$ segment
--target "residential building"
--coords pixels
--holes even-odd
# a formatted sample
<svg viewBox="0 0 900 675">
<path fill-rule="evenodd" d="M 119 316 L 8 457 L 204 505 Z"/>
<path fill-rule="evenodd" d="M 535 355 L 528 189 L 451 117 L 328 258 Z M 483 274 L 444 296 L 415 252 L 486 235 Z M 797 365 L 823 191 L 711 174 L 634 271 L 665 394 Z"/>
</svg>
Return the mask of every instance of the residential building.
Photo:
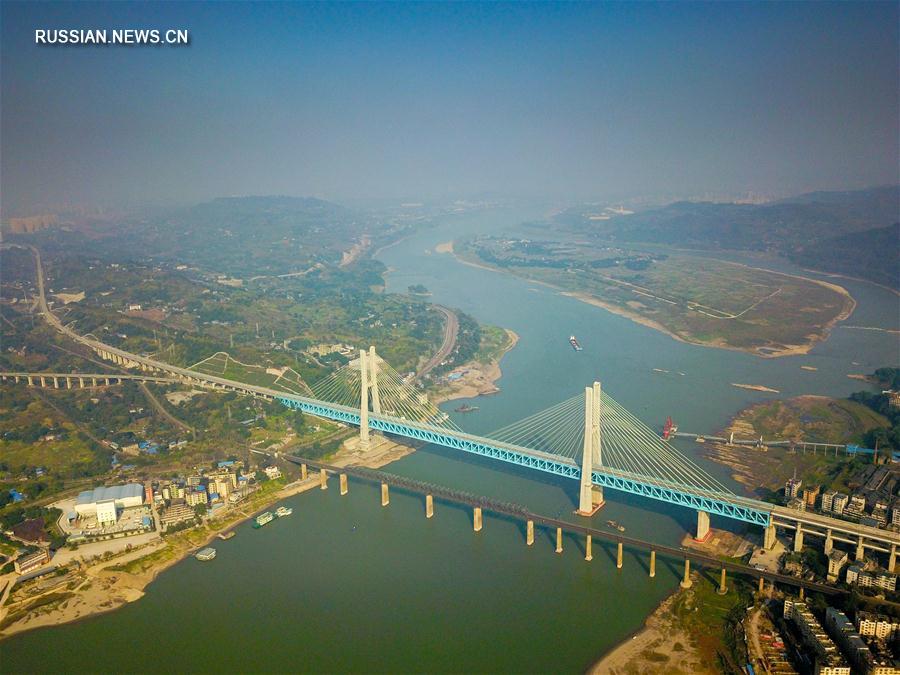
<svg viewBox="0 0 900 675">
<path fill-rule="evenodd" d="M 865 509 L 866 501 L 864 496 L 857 494 L 851 496 L 847 505 L 844 509 L 844 515 L 852 517 L 862 517 L 865 513 Z"/>
<path fill-rule="evenodd" d="M 187 521 L 192 521 L 195 517 L 193 509 L 185 504 L 180 504 L 167 507 L 160 516 L 160 523 L 164 529 L 172 525 Z"/>
<path fill-rule="evenodd" d="M 815 659 L 815 675 L 850 675 L 850 668 L 843 659 L 837 647 L 808 608 L 806 603 L 788 599 L 784 602 L 784 617 L 795 625 L 802 637 L 804 644 Z"/>
<path fill-rule="evenodd" d="M 802 484 L 802 480 L 795 477 L 793 477 L 786 481 L 785 488 L 785 500 L 788 501 L 797 498 L 799 495 Z"/>
<path fill-rule="evenodd" d="M 848 495 L 841 493 L 836 493 L 832 501 L 832 512 L 837 515 L 842 515 L 844 512 L 849 500 Z"/>
<path fill-rule="evenodd" d="M 855 584 L 862 588 L 877 588 L 892 591 L 896 591 L 896 576 L 883 572 L 869 572 L 865 571 L 858 565 L 852 565 L 847 569 L 846 578 L 847 584 Z"/>
<path fill-rule="evenodd" d="M 15 560 L 14 565 L 15 571 L 20 574 L 26 574 L 39 568 L 50 560 L 50 556 L 47 549 L 41 548 L 38 551 L 22 556 Z"/>
<path fill-rule="evenodd" d="M 199 485 L 192 488 L 186 495 L 186 504 L 191 507 L 208 503 L 208 497 L 206 489 L 202 486 Z"/>
<path fill-rule="evenodd" d="M 842 612 L 833 607 L 827 607 L 825 618 L 825 624 L 829 633 L 840 646 L 848 659 L 859 671 L 869 672 L 871 667 L 875 665 L 875 658 L 871 651 L 861 637 L 848 617 Z"/>
<path fill-rule="evenodd" d="M 806 488 L 803 492 L 803 498 L 805 502 L 808 509 L 812 509 L 815 508 L 817 498 L 820 493 L 820 487 L 818 486 Z"/>
<path fill-rule="evenodd" d="M 832 512 L 833 508 L 833 502 L 834 498 L 837 493 L 832 490 L 827 490 L 822 494 L 820 510 L 824 512 Z"/>
<path fill-rule="evenodd" d="M 900 503 L 895 502 L 894 506 L 891 509 L 891 524 L 896 526 L 900 526 Z"/>
<path fill-rule="evenodd" d="M 277 466 L 270 466 L 263 469 L 269 479 L 274 480 L 279 478 L 283 475 L 280 470 Z"/>
<path fill-rule="evenodd" d="M 888 640 L 900 631 L 900 620 L 884 615 L 861 611 L 856 612 L 856 626 L 860 635 L 868 637 L 874 637 L 878 639 Z"/>
<path fill-rule="evenodd" d="M 841 571 L 847 563 L 849 558 L 847 552 L 834 548 L 828 556 L 828 565 L 827 580 L 832 583 L 837 581 Z"/>
</svg>

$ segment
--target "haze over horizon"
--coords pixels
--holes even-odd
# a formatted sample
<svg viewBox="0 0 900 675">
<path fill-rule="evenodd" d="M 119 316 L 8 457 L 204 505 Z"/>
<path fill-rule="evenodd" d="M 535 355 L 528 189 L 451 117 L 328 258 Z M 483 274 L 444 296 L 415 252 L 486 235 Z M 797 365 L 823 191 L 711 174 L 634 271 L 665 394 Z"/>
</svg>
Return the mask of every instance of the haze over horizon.
<svg viewBox="0 0 900 675">
<path fill-rule="evenodd" d="M 0 47 L 2 62 L 2 216 L 27 215 L 49 204 L 129 205 L 200 201 L 217 196 L 252 194 L 312 195 L 336 201 L 360 199 L 441 199 L 489 193 L 560 200 L 620 200 L 638 197 L 760 194 L 780 197 L 820 189 L 851 189 L 899 182 L 897 78 L 899 57 L 898 4 L 458 4 L 432 5 L 33 3 L 3 2 Z M 35 28 L 123 28 L 188 28 L 190 47 L 36 46 Z"/>
</svg>

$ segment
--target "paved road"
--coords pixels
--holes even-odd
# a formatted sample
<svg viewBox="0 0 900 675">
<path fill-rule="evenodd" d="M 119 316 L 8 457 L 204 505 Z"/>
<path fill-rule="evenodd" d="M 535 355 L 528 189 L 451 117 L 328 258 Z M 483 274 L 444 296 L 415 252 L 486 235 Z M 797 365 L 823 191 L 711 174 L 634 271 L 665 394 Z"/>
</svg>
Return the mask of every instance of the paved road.
<svg viewBox="0 0 900 675">
<path fill-rule="evenodd" d="M 456 314 L 450 310 L 440 305 L 433 305 L 433 307 L 445 316 L 445 322 L 443 343 L 439 349 L 434 355 L 417 373 L 417 377 L 420 378 L 425 375 L 447 358 L 453 350 L 455 346 L 458 333 L 458 318 Z"/>
</svg>

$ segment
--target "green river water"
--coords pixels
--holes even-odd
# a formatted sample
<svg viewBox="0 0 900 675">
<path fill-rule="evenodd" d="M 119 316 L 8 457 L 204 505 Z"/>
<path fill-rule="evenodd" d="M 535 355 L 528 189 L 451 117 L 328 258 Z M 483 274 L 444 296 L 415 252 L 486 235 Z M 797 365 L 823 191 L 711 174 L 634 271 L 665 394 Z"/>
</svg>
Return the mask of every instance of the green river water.
<svg viewBox="0 0 900 675">
<path fill-rule="evenodd" d="M 141 600 L 115 611 L 72 624 L 30 632 L 0 643 L 0 672 L 411 672 L 578 672 L 638 628 L 654 606 L 677 586 L 679 562 L 660 559 L 655 580 L 648 578 L 644 558 L 628 552 L 622 570 L 615 570 L 614 551 L 595 544 L 594 561 L 584 562 L 581 540 L 567 539 L 563 555 L 555 555 L 549 533 L 541 532 L 534 546 L 525 547 L 523 525 L 487 515 L 482 533 L 473 534 L 470 512 L 438 502 L 434 519 L 425 520 L 422 499 L 394 491 L 389 508 L 380 507 L 378 487 L 352 481 L 348 497 L 317 489 L 285 501 L 295 514 L 259 530 L 241 524 L 234 539 L 214 544 L 219 554 L 211 564 L 188 559 L 158 577 Z M 502 363 L 501 393 L 476 400 L 480 411 L 456 419 L 469 432 L 487 432 L 561 401 L 598 377 L 608 392 L 647 423 L 658 428 L 670 413 L 685 430 L 710 432 L 722 426 L 739 409 L 768 395 L 733 388 L 730 382 L 759 383 L 781 390 L 783 397 L 807 393 L 843 396 L 864 386 L 845 375 L 866 372 L 899 359 L 895 334 L 841 327 L 810 355 L 768 360 L 741 353 L 686 345 L 628 320 L 519 279 L 466 266 L 433 251 L 436 244 L 469 233 L 498 229 L 534 214 L 497 210 L 447 218 L 444 223 L 383 250 L 378 257 L 390 267 L 389 290 L 402 291 L 417 282 L 430 288 L 434 302 L 463 309 L 481 321 L 514 329 L 522 339 Z M 574 519 L 575 483 L 438 448 L 426 448 L 389 466 L 386 470 L 523 504 L 537 512 Z M 607 504 L 597 520 L 615 519 L 626 526 L 628 535 L 674 545 L 696 520 L 693 512 L 607 491 Z M 895 295 L 865 283 L 841 280 L 860 305 L 847 324 L 898 328 L 898 303 Z M 566 340 L 574 332 L 585 349 L 576 354 Z M 721 467 L 704 465 L 721 479 L 728 476 Z M 692 443 L 679 445 L 690 455 Z"/>
</svg>

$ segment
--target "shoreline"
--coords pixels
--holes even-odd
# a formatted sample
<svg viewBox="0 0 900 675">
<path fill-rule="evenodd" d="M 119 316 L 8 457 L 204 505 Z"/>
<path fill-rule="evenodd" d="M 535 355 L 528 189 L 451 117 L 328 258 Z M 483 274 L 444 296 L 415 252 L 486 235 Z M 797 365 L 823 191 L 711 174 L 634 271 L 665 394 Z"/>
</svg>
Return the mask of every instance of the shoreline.
<svg viewBox="0 0 900 675">
<path fill-rule="evenodd" d="M 92 564 L 86 564 L 69 572 L 80 577 L 78 585 L 69 590 L 65 587 L 54 588 L 24 600 L 25 606 L 45 595 L 64 593 L 70 594 L 48 612 L 39 606 L 27 611 L 14 622 L 0 630 L 0 642 L 19 634 L 42 628 L 72 623 L 111 612 L 144 597 L 147 587 L 164 572 L 191 557 L 193 553 L 212 543 L 219 534 L 238 527 L 282 500 L 319 487 L 319 476 L 315 474 L 302 481 L 298 479 L 279 488 L 257 503 L 247 504 L 245 509 L 235 508 L 237 517 L 232 519 L 225 513 L 222 522 L 207 523 L 205 527 L 213 527 L 197 540 L 191 540 L 191 534 L 198 535 L 199 527 L 175 533 L 176 540 L 170 541 L 160 538 L 155 542 Z M 371 451 L 364 454 L 357 451 L 352 439 L 343 445 L 330 462 L 338 467 L 353 463 L 377 469 L 415 452 L 416 448 L 384 439 Z M 159 554 L 171 548 L 172 556 L 158 561 L 151 561 L 147 568 L 136 572 L 130 572 L 116 568 L 155 554 Z M 6 610 L 2 618 L 9 616 Z"/>
<path fill-rule="evenodd" d="M 495 384 L 502 376 L 501 364 L 502 360 L 518 343 L 520 336 L 509 328 L 503 328 L 509 339 L 509 343 L 498 356 L 486 363 L 481 363 L 474 360 L 466 363 L 456 368 L 450 372 L 465 371 L 465 375 L 453 382 L 447 383 L 435 389 L 430 398 L 436 405 L 453 400 L 474 398 L 498 393 L 501 389 Z"/>
<path fill-rule="evenodd" d="M 766 352 L 759 351 L 768 347 L 754 348 L 735 347 L 719 340 L 705 342 L 697 341 L 678 334 L 667 328 L 655 320 L 644 317 L 626 308 L 606 302 L 586 293 L 566 290 L 549 282 L 533 279 L 497 268 L 464 259 L 453 249 L 453 241 L 438 245 L 441 253 L 451 253 L 458 262 L 476 268 L 512 276 L 553 289 L 563 295 L 600 308 L 644 326 L 660 332 L 681 343 L 747 353 L 765 359 L 808 354 L 818 344 L 826 341 L 837 324 L 848 319 L 856 309 L 857 302 L 847 290 L 841 286 L 829 282 L 729 261 L 716 260 L 726 263 L 810 282 L 822 286 L 839 294 L 847 301 L 847 306 L 824 325 L 820 333 L 808 335 L 806 343 L 798 345 L 786 345 L 779 349 L 771 349 Z"/>
</svg>

